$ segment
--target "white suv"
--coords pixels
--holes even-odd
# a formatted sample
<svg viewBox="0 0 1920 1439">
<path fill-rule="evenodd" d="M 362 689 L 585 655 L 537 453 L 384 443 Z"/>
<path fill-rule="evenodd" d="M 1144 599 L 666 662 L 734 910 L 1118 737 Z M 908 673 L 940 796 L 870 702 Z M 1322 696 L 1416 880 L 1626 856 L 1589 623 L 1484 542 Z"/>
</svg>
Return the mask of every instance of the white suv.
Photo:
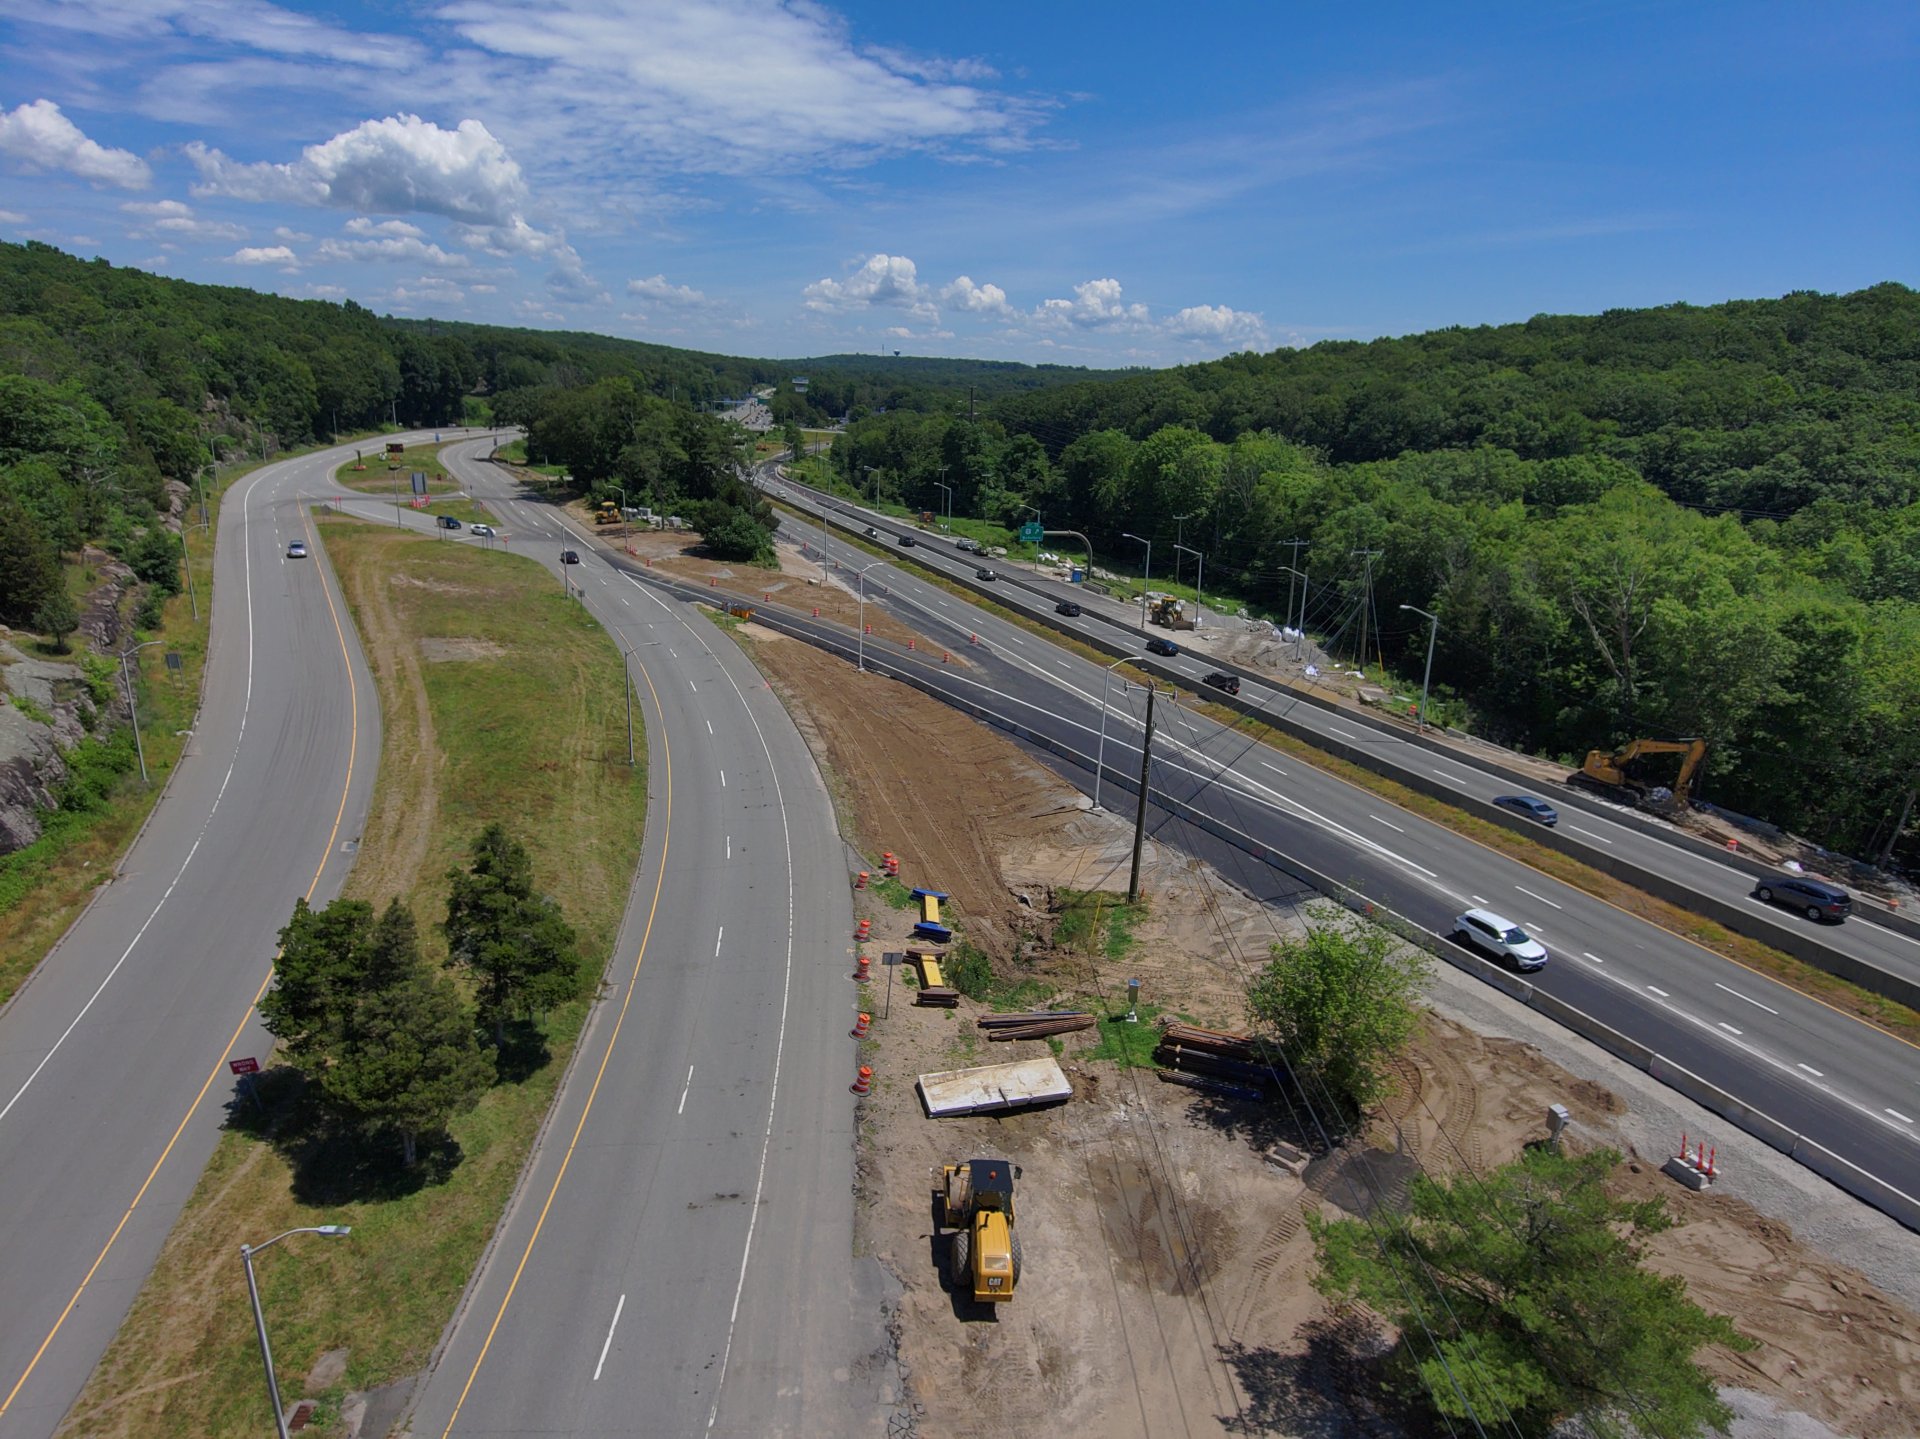
<svg viewBox="0 0 1920 1439">
<path fill-rule="evenodd" d="M 1495 959 L 1509 961 L 1520 971 L 1529 972 L 1544 968 L 1549 954 L 1541 944 L 1513 922 L 1493 912 L 1476 908 L 1464 912 L 1455 921 L 1455 937 Z"/>
</svg>

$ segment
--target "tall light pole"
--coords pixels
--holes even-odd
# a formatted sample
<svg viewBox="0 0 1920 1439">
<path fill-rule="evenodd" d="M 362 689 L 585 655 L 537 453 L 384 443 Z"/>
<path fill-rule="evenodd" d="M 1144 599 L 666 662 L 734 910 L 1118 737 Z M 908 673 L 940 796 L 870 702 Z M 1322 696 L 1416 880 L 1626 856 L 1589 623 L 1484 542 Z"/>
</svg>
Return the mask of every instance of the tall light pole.
<svg viewBox="0 0 1920 1439">
<path fill-rule="evenodd" d="M 936 486 L 942 490 L 944 495 L 947 522 L 944 529 L 949 533 L 951 532 L 951 487 L 940 481 L 935 481 Z M 943 474 L 946 467 L 942 467 Z"/>
<path fill-rule="evenodd" d="M 197 595 L 191 568 L 191 559 L 187 541 L 188 523 L 183 522 L 180 533 L 183 567 L 186 573 L 187 586 L 194 620 L 198 621 Z"/>
<path fill-rule="evenodd" d="M 1306 595 L 1307 577 L 1305 572 L 1283 564 L 1280 568 L 1301 581 L 1301 598 L 1299 608 L 1299 622 L 1296 626 L 1296 635 L 1302 637 L 1296 639 L 1296 661 L 1300 660 L 1304 626 L 1304 617 L 1306 605 Z M 1293 617 L 1290 603 L 1288 618 L 1291 623 Z"/>
<path fill-rule="evenodd" d="M 1145 569 L 1143 573 L 1143 592 L 1141 602 L 1141 621 L 1140 628 L 1143 636 L 1147 634 L 1147 589 L 1150 583 L 1152 542 L 1146 538 L 1130 533 L 1123 532 L 1122 538 L 1132 539 L 1146 546 L 1146 554 Z"/>
<path fill-rule="evenodd" d="M 130 677 L 128 660 L 140 650 L 162 644 L 162 640 L 153 640 L 137 644 L 120 654 L 123 682 L 126 688 L 143 783 L 151 785 L 144 756 L 144 747 L 138 719 L 134 685 Z"/>
<path fill-rule="evenodd" d="M 1428 726 L 1428 701 L 1431 669 L 1437 632 L 1437 615 L 1415 606 L 1403 603 L 1398 607 L 1402 610 L 1411 611 L 1425 616 L 1431 621 L 1429 643 L 1423 680 L 1422 698 L 1419 715 L 1419 727 L 1423 732 Z"/>
<path fill-rule="evenodd" d="M 351 1233 L 350 1225 L 324 1225 L 292 1229 L 256 1246 L 241 1245 L 240 1250 L 249 1290 L 258 1341 L 279 1439 L 289 1439 L 289 1431 L 282 1406 L 253 1264 L 253 1257 L 292 1235 L 309 1233 L 329 1237 L 345 1237 Z"/>
<path fill-rule="evenodd" d="M 1184 549 L 1183 543 L 1184 537 L 1183 531 L 1185 519 L 1195 517 L 1194 512 L 1186 515 L 1177 515 L 1173 517 L 1176 522 L 1176 541 L 1175 548 L 1177 553 Z M 1176 557 L 1175 578 L 1175 584 L 1179 582 L 1179 566 L 1178 561 Z M 1191 549 L 1184 552 L 1192 553 Z"/>
<path fill-rule="evenodd" d="M 1195 629 L 1200 628 L 1200 614 L 1203 602 L 1204 556 L 1202 552 L 1177 543 L 1175 547 L 1176 552 L 1192 553 L 1196 556 L 1197 564 Z"/>
<path fill-rule="evenodd" d="M 1104 762 L 1104 744 L 1108 706 L 1107 699 L 1113 669 L 1129 660 L 1124 657 L 1105 667 L 1101 705 L 1101 722 L 1099 744 L 1097 755 L 1092 810 L 1096 813 L 1101 812 L 1100 793 Z"/>
<path fill-rule="evenodd" d="M 632 705 L 633 688 L 629 663 L 637 658 L 634 654 L 634 647 L 628 643 L 616 626 L 612 632 L 623 650 L 623 688 L 626 704 L 626 720 L 628 761 L 630 768 L 636 763 L 634 737 Z M 642 642 L 642 647 L 657 645 L 659 641 Z"/>
<path fill-rule="evenodd" d="M 864 576 L 870 570 L 881 565 L 885 561 L 876 560 L 857 572 L 859 604 L 857 627 L 857 671 L 864 674 Z"/>
<path fill-rule="evenodd" d="M 870 503 L 871 508 L 876 511 L 878 506 L 877 493 L 878 482 L 877 477 L 880 472 L 879 467 L 863 466 L 864 473 L 874 477 L 872 484 L 872 497 Z"/>
</svg>

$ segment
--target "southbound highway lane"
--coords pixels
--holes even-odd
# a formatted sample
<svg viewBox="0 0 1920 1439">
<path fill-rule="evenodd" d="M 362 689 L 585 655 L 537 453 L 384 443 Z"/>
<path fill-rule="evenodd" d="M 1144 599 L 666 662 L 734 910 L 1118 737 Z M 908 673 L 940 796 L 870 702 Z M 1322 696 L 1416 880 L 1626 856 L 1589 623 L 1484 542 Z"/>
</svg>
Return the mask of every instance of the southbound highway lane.
<svg viewBox="0 0 1920 1439">
<path fill-rule="evenodd" d="M 376 697 L 338 590 L 315 543 L 306 503 L 330 490 L 325 476 L 352 451 L 338 449 L 272 465 L 233 484 L 222 501 L 209 662 L 199 725 L 145 831 L 120 870 L 0 1019 L 0 1437 L 33 1439 L 52 1434 L 112 1337 L 200 1174 L 235 1094 L 227 1059 L 268 1053 L 253 1007 L 296 897 L 322 903 L 338 892 L 366 811 L 380 747 Z M 286 559 L 287 543 L 306 540 L 314 559 Z"/>
</svg>

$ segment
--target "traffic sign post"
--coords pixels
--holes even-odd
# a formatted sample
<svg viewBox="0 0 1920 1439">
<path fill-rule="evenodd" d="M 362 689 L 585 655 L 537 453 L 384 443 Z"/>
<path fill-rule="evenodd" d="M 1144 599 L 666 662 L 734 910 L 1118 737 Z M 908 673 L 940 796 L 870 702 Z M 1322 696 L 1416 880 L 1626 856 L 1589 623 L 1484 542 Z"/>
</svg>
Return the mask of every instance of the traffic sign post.
<svg viewBox="0 0 1920 1439">
<path fill-rule="evenodd" d="M 259 1073 L 261 1067 L 257 1058 L 249 1057 L 229 1060 L 230 1071 L 240 1078 L 242 1087 L 263 1115 L 266 1111 L 264 1103 L 258 1094 L 254 1076 Z"/>
<path fill-rule="evenodd" d="M 1021 543 L 1028 544 L 1040 544 L 1044 537 L 1044 530 L 1041 524 L 1031 521 L 1022 525 L 1018 533 L 1018 538 Z"/>
</svg>

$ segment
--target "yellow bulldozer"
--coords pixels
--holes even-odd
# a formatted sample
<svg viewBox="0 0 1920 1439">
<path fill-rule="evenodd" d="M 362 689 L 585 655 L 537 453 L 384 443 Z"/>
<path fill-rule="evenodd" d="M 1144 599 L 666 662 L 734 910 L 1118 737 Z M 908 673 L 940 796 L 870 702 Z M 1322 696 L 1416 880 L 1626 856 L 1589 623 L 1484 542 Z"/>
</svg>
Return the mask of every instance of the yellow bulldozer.
<svg viewBox="0 0 1920 1439">
<path fill-rule="evenodd" d="M 1568 775 L 1568 782 L 1663 813 L 1674 813 L 1686 809 L 1691 787 L 1708 747 L 1704 738 L 1674 740 L 1637 739 L 1615 751 L 1590 750 L 1580 770 Z M 1683 756 L 1679 771 L 1670 788 L 1648 781 L 1637 762 L 1647 755 L 1678 754 Z"/>
<path fill-rule="evenodd" d="M 600 502 L 594 514 L 594 521 L 596 525 L 609 525 L 621 523 L 622 518 L 618 503 L 611 500 Z"/>
<path fill-rule="evenodd" d="M 1021 1242 L 1015 1226 L 1013 1183 L 1020 1169 L 1003 1159 L 976 1159 L 942 1167 L 941 1214 L 943 1226 L 954 1230 L 949 1249 L 949 1275 L 952 1286 L 980 1303 L 1005 1302 L 1013 1297 L 1022 1268 Z"/>
</svg>

